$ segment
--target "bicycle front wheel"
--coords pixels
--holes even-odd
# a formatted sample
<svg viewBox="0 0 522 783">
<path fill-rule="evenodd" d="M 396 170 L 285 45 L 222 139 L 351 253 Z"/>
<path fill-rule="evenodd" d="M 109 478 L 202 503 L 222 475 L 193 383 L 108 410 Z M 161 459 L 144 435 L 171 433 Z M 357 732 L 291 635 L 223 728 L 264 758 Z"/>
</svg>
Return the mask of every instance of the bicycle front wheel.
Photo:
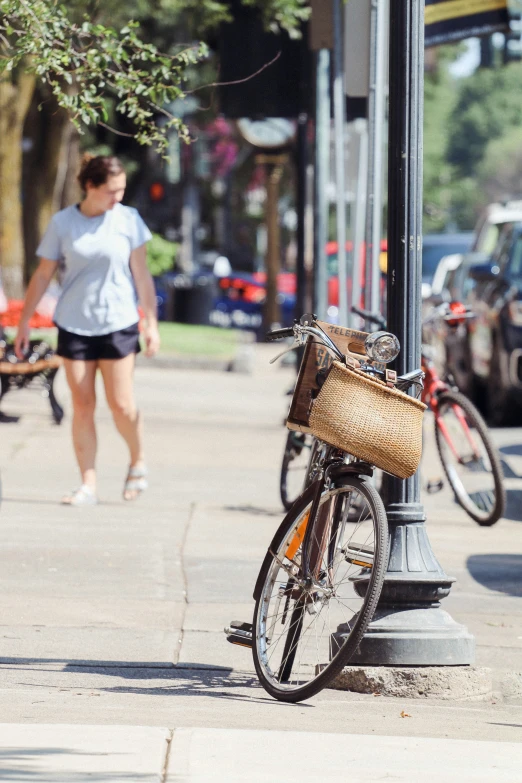
<svg viewBox="0 0 522 783">
<path fill-rule="evenodd" d="M 473 520 L 482 526 L 491 526 L 504 514 L 506 499 L 502 467 L 499 454 L 492 440 L 486 424 L 472 402 L 461 393 L 450 390 L 441 394 L 438 399 L 438 411 L 435 416 L 435 433 L 437 446 L 444 471 L 455 495 L 457 501 Z"/>
<path fill-rule="evenodd" d="M 309 698 L 328 685 L 355 652 L 373 616 L 381 591 L 387 565 L 388 545 L 387 519 L 382 501 L 371 484 L 356 477 L 344 477 L 339 485 L 323 493 L 315 523 L 310 546 L 314 560 L 309 581 L 304 581 L 302 568 L 303 542 L 310 514 L 314 491 L 313 486 L 297 500 L 280 527 L 265 558 L 256 586 L 256 603 L 253 625 L 253 658 L 260 682 L 269 694 L 282 701 L 295 702 Z"/>
</svg>

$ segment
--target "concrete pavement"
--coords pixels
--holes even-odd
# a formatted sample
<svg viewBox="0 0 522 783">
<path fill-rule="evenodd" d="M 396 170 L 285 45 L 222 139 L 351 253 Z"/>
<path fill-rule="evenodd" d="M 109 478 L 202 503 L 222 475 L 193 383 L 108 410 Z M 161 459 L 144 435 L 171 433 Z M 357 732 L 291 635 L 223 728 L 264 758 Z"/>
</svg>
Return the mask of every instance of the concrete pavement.
<svg viewBox="0 0 522 783">
<path fill-rule="evenodd" d="M 333 783 L 344 783 L 347 778 L 354 783 L 383 780 L 406 782 L 420 780 L 430 783 L 462 783 L 488 783 L 493 780 L 503 783 L 516 783 L 522 779 L 522 744 L 365 735 L 343 735 L 320 732 L 278 731 L 231 729 L 182 728 L 171 731 L 161 728 L 126 726 L 86 726 L 51 724 L 38 725 L 36 732 L 21 724 L 0 724 L 2 747 L 0 751 L 0 772 L 2 780 L 31 780 L 40 783 L 70 783 L 138 781 L 142 783 L 207 783 L 212 780 L 230 783 L 279 783 L 284 780 L 312 783 L 325 778 Z"/>
<path fill-rule="evenodd" d="M 320 746 L 329 780 L 351 746 L 362 748 L 358 767 L 352 762 L 345 771 L 365 770 L 364 780 L 380 779 L 411 780 L 395 761 L 403 751 L 417 758 L 446 760 L 447 772 L 466 780 L 518 780 L 518 747 L 522 734 L 522 685 L 517 698 L 513 672 L 522 672 L 522 503 L 522 430 L 496 431 L 508 469 L 509 517 L 492 528 L 479 528 L 454 504 L 447 490 L 425 498 L 432 546 L 447 572 L 459 579 L 443 606 L 477 636 L 477 664 L 495 668 L 496 693 L 485 702 L 444 702 L 379 698 L 328 690 L 296 708 L 274 702 L 258 687 L 249 652 L 226 643 L 221 629 L 233 618 L 250 619 L 252 588 L 263 553 L 282 516 L 276 487 L 284 437 L 282 423 L 293 372 L 266 364 L 275 348 L 260 346 L 253 375 L 137 368 L 137 389 L 145 417 L 151 488 L 135 505 L 120 501 L 127 459 L 99 390 L 100 503 L 96 508 L 66 509 L 57 503 L 62 493 L 77 483 L 67 420 L 61 427 L 52 426 L 46 402 L 30 391 L 8 394 L 2 407 L 5 414 L 22 415 L 18 424 L 0 424 L 1 464 L 4 499 L 0 514 L 0 678 L 1 720 L 11 731 L 0 729 L 0 764 L 9 764 L 1 780 L 207 780 L 207 758 L 188 768 L 189 748 L 217 747 L 214 780 L 233 780 L 235 752 L 243 758 L 244 780 L 294 779 L 288 769 L 280 779 L 281 760 L 294 743 L 287 731 L 302 732 L 299 757 L 313 770 L 312 749 Z M 449 758 L 468 758 L 470 770 L 489 777 L 466 777 Z M 475 756 L 449 740 L 485 742 Z M 513 758 L 514 767 L 484 767 L 487 758 Z M 109 769 L 82 766 L 87 758 L 116 764 Z M 267 762 L 254 777 L 254 746 Z M 46 753 L 50 732 L 64 753 Z M 371 745 L 385 766 L 368 766 Z M 131 759 L 142 740 L 143 769 Z M 62 378 L 57 388 L 68 412 L 68 398 Z M 429 454 L 426 469 L 432 475 L 439 467 Z M 501 689 L 509 676 L 513 679 L 503 698 Z"/>
</svg>

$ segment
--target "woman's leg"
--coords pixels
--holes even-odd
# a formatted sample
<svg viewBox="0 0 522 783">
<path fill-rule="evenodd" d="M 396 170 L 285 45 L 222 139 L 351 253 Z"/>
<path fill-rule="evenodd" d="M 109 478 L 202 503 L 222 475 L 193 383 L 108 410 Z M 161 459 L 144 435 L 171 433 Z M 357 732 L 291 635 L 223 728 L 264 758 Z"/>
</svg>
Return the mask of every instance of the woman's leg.
<svg viewBox="0 0 522 783">
<path fill-rule="evenodd" d="M 96 485 L 95 462 L 97 443 L 94 416 L 96 401 L 95 387 L 96 361 L 88 361 L 64 359 L 66 378 L 72 394 L 73 411 L 72 430 L 74 448 L 82 479 L 82 484 L 89 486 L 94 492 Z"/>
<path fill-rule="evenodd" d="M 142 443 L 142 430 L 140 416 L 135 403 L 133 385 L 133 379 L 135 360 L 135 354 L 131 354 L 121 359 L 113 360 L 99 360 L 98 364 L 102 374 L 107 401 L 112 413 L 118 431 L 124 439 L 129 449 L 131 467 L 139 467 L 143 466 L 144 457 Z"/>
</svg>

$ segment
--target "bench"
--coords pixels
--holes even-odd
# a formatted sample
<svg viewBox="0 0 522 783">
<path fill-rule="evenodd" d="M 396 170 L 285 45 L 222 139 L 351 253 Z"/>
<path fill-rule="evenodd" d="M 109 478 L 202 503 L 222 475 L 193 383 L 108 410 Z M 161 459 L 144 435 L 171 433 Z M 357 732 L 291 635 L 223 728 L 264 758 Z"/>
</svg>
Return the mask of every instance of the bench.
<svg viewBox="0 0 522 783">
<path fill-rule="evenodd" d="M 60 424 L 64 416 L 64 412 L 54 393 L 54 383 L 57 372 L 63 362 L 62 358 L 54 353 L 51 347 L 44 340 L 31 340 L 27 359 L 20 360 L 15 356 L 13 344 L 0 336 L 0 403 L 9 390 L 15 388 L 19 389 L 39 385 L 43 396 L 49 399 L 53 418 L 56 424 Z"/>
</svg>

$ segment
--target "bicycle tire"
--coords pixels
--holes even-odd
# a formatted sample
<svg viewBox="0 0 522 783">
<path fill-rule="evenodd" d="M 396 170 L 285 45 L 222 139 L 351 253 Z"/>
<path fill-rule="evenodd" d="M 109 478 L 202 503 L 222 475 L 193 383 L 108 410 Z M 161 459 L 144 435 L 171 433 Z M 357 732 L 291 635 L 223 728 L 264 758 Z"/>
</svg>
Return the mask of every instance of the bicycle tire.
<svg viewBox="0 0 522 783">
<path fill-rule="evenodd" d="M 288 581 L 274 592 L 279 571 L 297 531 L 311 506 L 316 487 L 312 485 L 296 502 L 281 524 L 266 555 L 258 576 L 254 596 L 256 600 L 253 623 L 253 658 L 257 674 L 262 685 L 269 694 L 278 700 L 293 703 L 310 698 L 324 688 L 338 675 L 357 649 L 373 616 L 381 593 L 388 560 L 388 530 L 386 513 L 381 498 L 372 485 L 357 477 L 345 476 L 322 495 L 320 509 L 330 511 L 330 500 L 335 506 L 331 519 L 335 521 L 335 508 L 339 508 L 345 520 L 337 521 L 334 536 L 324 545 L 328 550 L 328 569 L 333 569 L 332 557 L 342 555 L 333 577 L 338 574 L 343 558 L 348 563 L 347 551 L 366 552 L 359 544 L 351 544 L 359 550 L 349 550 L 350 540 L 343 549 L 341 538 L 350 524 L 356 534 L 361 526 L 348 521 L 349 507 L 343 499 L 355 493 L 364 497 L 371 515 L 371 526 L 374 531 L 373 552 L 373 564 L 365 570 L 369 577 L 366 589 L 358 591 L 353 585 L 352 576 L 341 580 L 348 591 L 348 582 L 361 604 L 357 613 L 353 613 L 347 634 L 331 660 L 305 664 L 313 673 L 308 682 L 292 684 L 282 678 L 288 659 L 287 651 L 292 634 L 298 637 L 293 649 L 294 658 L 297 644 L 301 643 L 306 596 L 293 597 L 296 582 L 285 576 Z M 322 607 L 318 612 L 315 607 L 316 593 L 310 593 L 312 605 L 310 615 L 319 617 L 324 607 L 328 604 L 327 619 L 329 626 L 321 641 L 330 648 L 331 633 L 339 627 L 334 610 L 330 621 L 331 595 L 327 603 L 323 594 Z M 270 660 L 267 653 L 267 644 L 271 644 L 273 631 L 280 617 L 283 626 L 282 635 L 273 641 L 272 656 L 280 640 L 285 640 L 277 675 L 270 667 Z M 282 602 L 284 596 L 283 613 L 270 614 L 271 597 Z M 302 602 L 301 617 L 294 615 L 300 600 Z M 320 657 L 319 642 L 316 630 L 317 657 Z M 291 562 L 296 563 L 300 550 Z M 289 622 L 285 618 L 292 611 Z M 323 615 L 323 632 L 326 623 Z M 291 609 L 289 604 L 293 599 L 294 604 Z M 354 568 L 361 568 L 360 561 Z M 360 576 L 364 569 L 353 576 Z M 333 499 L 341 497 L 341 501 Z"/>
<path fill-rule="evenodd" d="M 503 472 L 499 454 L 492 440 L 486 423 L 473 403 L 464 394 L 451 390 L 440 393 L 438 400 L 439 410 L 444 404 L 457 405 L 462 409 L 481 440 L 490 462 L 495 494 L 495 501 L 489 512 L 481 511 L 467 492 L 446 459 L 442 440 L 443 436 L 438 425 L 438 418 L 435 416 L 435 436 L 439 455 L 445 474 L 458 502 L 468 515 L 481 526 L 490 526 L 496 523 L 504 514 L 506 503 L 506 493 L 503 481 Z"/>
<path fill-rule="evenodd" d="M 288 512 L 299 495 L 309 486 L 310 480 L 309 472 L 316 446 L 316 442 L 314 438 L 311 448 L 306 445 L 306 436 L 303 434 L 289 431 L 286 440 L 280 475 L 280 496 L 282 504 L 286 511 Z M 309 458 L 303 471 L 303 480 L 297 489 L 290 487 L 289 475 L 291 468 L 292 462 L 301 455 L 301 451 L 305 448 L 310 448 Z M 300 452 L 296 445 L 296 441 L 302 435 L 303 441 L 303 445 Z"/>
</svg>

